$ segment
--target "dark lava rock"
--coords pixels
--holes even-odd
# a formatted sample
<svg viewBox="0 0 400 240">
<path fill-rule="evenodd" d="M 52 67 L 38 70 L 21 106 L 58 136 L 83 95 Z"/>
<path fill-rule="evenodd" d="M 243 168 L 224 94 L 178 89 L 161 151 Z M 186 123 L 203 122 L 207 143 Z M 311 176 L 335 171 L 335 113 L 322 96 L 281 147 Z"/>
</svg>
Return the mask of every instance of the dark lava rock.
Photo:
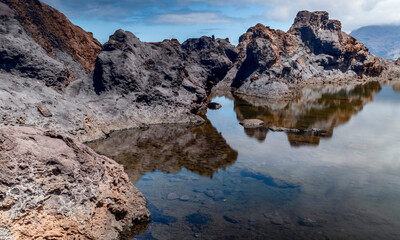
<svg viewBox="0 0 400 240">
<path fill-rule="evenodd" d="M 174 106 L 195 113 L 202 107 L 212 87 L 224 77 L 232 65 L 233 58 L 231 54 L 236 49 L 225 40 L 220 39 L 214 40 L 208 37 L 187 40 L 181 45 L 175 41 L 165 41 L 158 43 L 143 43 L 133 34 L 119 29 L 103 47 L 103 50 L 97 59 L 94 74 L 94 86 L 97 92 L 101 93 L 114 91 L 118 94 L 128 94 L 133 101 L 152 105 L 163 105 Z"/>
<path fill-rule="evenodd" d="M 52 239 L 119 239 L 131 234 L 131 229 L 139 227 L 140 223 L 149 221 L 150 217 L 143 195 L 132 185 L 122 167 L 110 159 L 99 155 L 84 145 L 75 142 L 71 139 L 52 132 L 44 132 L 33 128 L 23 127 L 2 127 L 0 131 L 0 157 L 2 168 L 0 168 L 0 221 L 3 230 L 9 232 L 12 237 L 3 239 L 48 239 L 50 235 Z"/>
<path fill-rule="evenodd" d="M 221 104 L 214 102 L 212 102 L 207 105 L 208 109 L 215 110 L 217 110 L 221 108 L 222 107 Z"/>
<path fill-rule="evenodd" d="M 330 20 L 327 12 L 315 12 L 301 11 L 297 15 L 293 25 L 288 32 L 270 29 L 261 24 L 257 24 L 240 37 L 238 48 L 240 52 L 238 70 L 232 86 L 236 88 L 238 93 L 271 97 L 291 97 L 290 87 L 303 82 L 325 79 L 358 78 L 365 76 L 379 76 L 383 70 L 378 58 L 369 53 L 365 46 L 349 35 L 341 31 L 341 23 L 336 20 Z"/>
<path fill-rule="evenodd" d="M 212 221 L 212 219 L 210 215 L 208 214 L 198 213 L 194 213 L 185 217 L 185 221 L 186 221 L 198 229 L 201 229 L 203 225 L 204 225 Z"/>
<path fill-rule="evenodd" d="M 151 214 L 151 218 L 152 222 L 159 223 L 167 225 L 169 225 L 172 223 L 173 223 L 177 222 L 177 218 L 165 214 L 162 210 L 158 209 L 155 205 L 150 203 L 148 206 L 148 208 Z"/>
<path fill-rule="evenodd" d="M 287 189 L 298 188 L 299 186 L 295 184 L 287 182 L 287 181 L 269 176 L 263 174 L 245 170 L 244 170 L 240 172 L 240 173 L 242 177 L 247 177 L 252 178 L 257 180 L 261 180 L 266 184 L 272 187 Z"/>
<path fill-rule="evenodd" d="M 240 222 L 233 216 L 229 215 L 225 215 L 223 216 L 224 220 L 225 220 L 230 223 L 236 224 Z"/>
</svg>

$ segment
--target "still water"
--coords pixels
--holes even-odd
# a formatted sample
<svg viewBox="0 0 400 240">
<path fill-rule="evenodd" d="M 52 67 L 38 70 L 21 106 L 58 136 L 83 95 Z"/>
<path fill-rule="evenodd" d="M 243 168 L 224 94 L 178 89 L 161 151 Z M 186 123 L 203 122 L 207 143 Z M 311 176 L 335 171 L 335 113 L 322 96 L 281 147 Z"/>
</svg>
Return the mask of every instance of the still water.
<svg viewBox="0 0 400 240">
<path fill-rule="evenodd" d="M 382 86 L 376 82 L 357 86 L 304 89 L 298 98 L 292 101 L 274 101 L 233 95 L 226 92 L 215 97 L 213 101 L 222 104 L 221 110 L 207 112 L 207 124 L 196 127 L 165 125 L 113 133 L 109 138 L 89 145 L 97 151 L 123 164 L 131 180 L 147 199 L 153 219 L 146 231 L 133 239 L 384 239 L 400 239 L 400 95 L 399 86 Z M 265 126 L 257 129 L 245 129 L 238 123 L 242 120 L 256 118 L 265 121 Z M 298 131 L 279 132 L 270 130 L 278 128 L 295 129 Z"/>
</svg>

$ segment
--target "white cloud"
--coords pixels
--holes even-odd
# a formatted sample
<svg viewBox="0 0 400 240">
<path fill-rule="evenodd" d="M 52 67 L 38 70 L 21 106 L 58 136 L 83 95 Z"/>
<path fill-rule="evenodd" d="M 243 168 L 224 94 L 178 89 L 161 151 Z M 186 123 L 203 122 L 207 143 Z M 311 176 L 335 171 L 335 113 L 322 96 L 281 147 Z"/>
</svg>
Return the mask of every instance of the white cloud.
<svg viewBox="0 0 400 240">
<path fill-rule="evenodd" d="M 232 19 L 225 17 L 214 12 L 193 12 L 193 13 L 171 14 L 164 14 L 156 16 L 154 20 L 153 21 L 154 23 L 163 24 L 174 24 L 181 25 L 204 24 L 224 24 L 231 23 Z"/>
<path fill-rule="evenodd" d="M 271 0 L 264 3 L 271 8 L 266 12 L 265 17 L 270 20 L 281 21 L 289 21 L 294 18 L 297 12 L 301 10 L 309 10 L 311 11 L 322 10 L 330 12 L 330 17 L 341 21 L 344 30 L 349 31 L 353 30 L 362 26 L 370 25 L 391 24 L 400 24 L 400 2 L 397 0 L 334 0 L 298 0 L 294 1 L 290 0 L 285 0 L 277 1 Z"/>
</svg>

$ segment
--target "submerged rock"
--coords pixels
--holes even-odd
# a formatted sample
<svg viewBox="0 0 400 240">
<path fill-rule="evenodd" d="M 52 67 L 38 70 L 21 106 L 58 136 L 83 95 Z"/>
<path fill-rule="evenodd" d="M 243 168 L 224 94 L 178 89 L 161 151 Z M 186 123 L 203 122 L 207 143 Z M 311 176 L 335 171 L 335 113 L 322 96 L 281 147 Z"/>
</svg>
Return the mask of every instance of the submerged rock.
<svg viewBox="0 0 400 240">
<path fill-rule="evenodd" d="M 61 135 L 51 132 L 44 132 L 33 128 L 23 127 L 2 127 L 0 131 L 0 156 L 2 168 L 0 170 L 0 227 L 9 233 L 4 239 L 115 239 L 123 239 L 131 237 L 132 229 L 140 230 L 142 222 L 147 222 L 150 218 L 143 195 L 131 184 L 122 167 L 108 158 L 98 155 L 87 147 Z"/>
</svg>

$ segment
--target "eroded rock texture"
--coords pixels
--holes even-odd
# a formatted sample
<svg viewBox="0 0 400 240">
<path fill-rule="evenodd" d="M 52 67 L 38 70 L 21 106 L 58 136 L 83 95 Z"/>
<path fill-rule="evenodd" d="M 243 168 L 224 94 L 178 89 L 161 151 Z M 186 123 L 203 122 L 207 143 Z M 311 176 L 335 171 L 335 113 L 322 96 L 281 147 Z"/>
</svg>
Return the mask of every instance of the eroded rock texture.
<svg viewBox="0 0 400 240">
<path fill-rule="evenodd" d="M 44 82 L 46 86 L 52 87 L 56 89 L 62 89 L 73 80 L 73 74 L 64 64 L 49 56 L 44 49 L 29 36 L 18 21 L 15 11 L 3 3 L 0 2 L 0 56 L 0 71 L 8 72 L 23 77 L 37 79 Z"/>
<path fill-rule="evenodd" d="M 63 14 L 43 3 L 37 0 L 0 0 L 0 16 L 1 20 L 0 25 L 0 71 L 7 72 L 24 77 L 34 79 L 45 82 L 46 86 L 62 91 L 75 79 L 85 78 L 88 73 L 94 69 L 94 63 L 97 56 L 101 50 L 101 44 L 93 38 L 92 34 L 86 32 L 77 26 L 73 25 Z"/>
<path fill-rule="evenodd" d="M 90 71 L 94 70 L 94 62 L 101 50 L 101 44 L 94 38 L 92 33 L 88 33 L 79 27 L 72 24 L 63 14 L 51 7 L 37 0 L 1 0 L 1 2 L 5 3 L 13 9 L 15 10 L 18 20 L 24 28 L 28 35 L 34 39 L 39 45 L 43 47 L 49 55 L 53 56 L 62 61 L 67 61 L 65 54 L 69 54 L 71 59 L 80 63 L 85 70 Z"/>
<path fill-rule="evenodd" d="M 384 69 L 379 63 L 378 58 L 369 53 L 365 46 L 349 35 L 341 31 L 341 23 L 336 20 L 330 20 L 327 12 L 314 12 L 302 11 L 297 14 L 294 23 L 288 32 L 273 30 L 260 24 L 253 27 L 240 37 L 238 48 L 240 52 L 240 59 L 237 73 L 233 79 L 232 87 L 237 88 L 237 92 L 245 94 L 274 97 L 289 97 L 291 93 L 289 89 L 294 86 L 314 80 L 331 79 L 360 78 L 364 76 L 379 76 Z"/>
<path fill-rule="evenodd" d="M 140 223 L 149 221 L 149 213 L 146 208 L 146 202 L 143 196 L 130 182 L 122 167 L 110 159 L 98 155 L 87 147 L 72 140 L 52 132 L 43 132 L 34 128 L 20 127 L 2 127 L 0 131 L 0 159 L 1 163 L 0 176 L 0 236 L 4 239 L 131 239 L 132 228 L 140 228 Z"/>
<path fill-rule="evenodd" d="M 190 39 L 181 44 L 176 40 L 168 40 L 158 43 L 144 43 L 131 33 L 119 29 L 103 47 L 102 51 L 97 60 L 94 75 L 94 85 L 96 90 L 100 95 L 111 91 L 123 95 L 129 94 L 133 101 L 150 105 L 164 105 L 187 109 L 196 113 L 203 105 L 211 88 L 224 78 L 236 58 L 237 53 L 234 47 L 226 40 L 204 37 L 197 39 Z"/>
</svg>

